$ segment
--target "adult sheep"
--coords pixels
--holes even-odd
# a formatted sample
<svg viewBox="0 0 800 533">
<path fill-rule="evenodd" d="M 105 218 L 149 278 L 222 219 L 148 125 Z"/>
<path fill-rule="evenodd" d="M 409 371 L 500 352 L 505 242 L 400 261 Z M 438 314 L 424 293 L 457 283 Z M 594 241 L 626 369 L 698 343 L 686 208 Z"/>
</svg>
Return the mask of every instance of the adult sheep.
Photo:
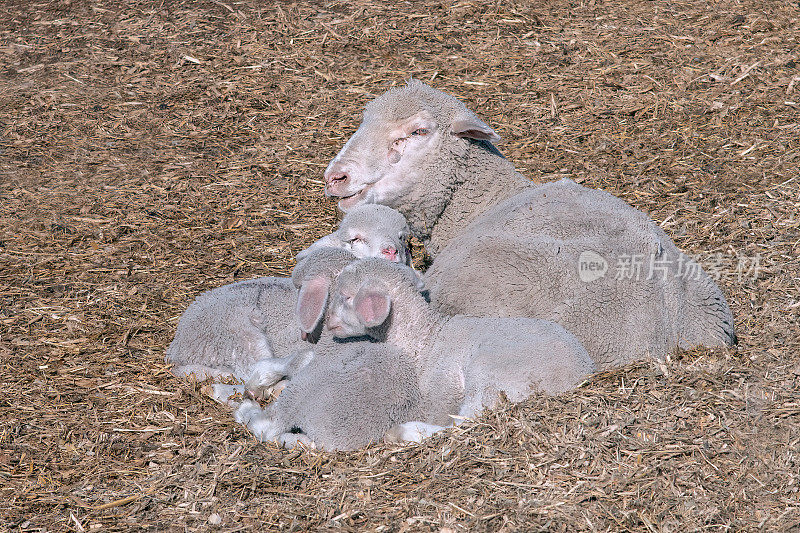
<svg viewBox="0 0 800 533">
<path fill-rule="evenodd" d="M 367 105 L 360 126 L 325 171 L 326 195 L 340 198 L 339 206 L 344 212 L 357 205 L 375 203 L 393 207 L 405 215 L 414 234 L 421 240 L 434 260 L 426 276 L 432 303 L 444 313 L 486 316 L 525 316 L 557 321 L 580 339 L 600 369 L 649 356 L 661 359 L 677 347 L 724 346 L 735 342 L 732 315 L 722 292 L 700 266 L 678 250 L 669 237 L 648 216 L 606 192 L 582 187 L 569 180 L 536 185 L 515 170 L 491 144 L 500 137 L 457 99 L 412 79 L 405 87 L 392 89 Z"/>
</svg>

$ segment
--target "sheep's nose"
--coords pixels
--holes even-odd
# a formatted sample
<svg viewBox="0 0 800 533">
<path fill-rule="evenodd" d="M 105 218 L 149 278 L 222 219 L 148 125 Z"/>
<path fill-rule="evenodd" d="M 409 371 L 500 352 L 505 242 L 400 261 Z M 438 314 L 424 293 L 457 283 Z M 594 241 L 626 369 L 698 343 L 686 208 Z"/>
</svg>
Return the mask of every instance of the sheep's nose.
<svg viewBox="0 0 800 533">
<path fill-rule="evenodd" d="M 348 180 L 348 176 L 345 172 L 339 171 L 332 171 L 324 173 L 324 179 L 325 183 L 329 186 L 335 183 L 343 183 Z"/>
<path fill-rule="evenodd" d="M 397 250 L 393 247 L 388 247 L 381 250 L 382 254 L 389 260 L 393 262 L 398 262 L 399 259 Z"/>
</svg>

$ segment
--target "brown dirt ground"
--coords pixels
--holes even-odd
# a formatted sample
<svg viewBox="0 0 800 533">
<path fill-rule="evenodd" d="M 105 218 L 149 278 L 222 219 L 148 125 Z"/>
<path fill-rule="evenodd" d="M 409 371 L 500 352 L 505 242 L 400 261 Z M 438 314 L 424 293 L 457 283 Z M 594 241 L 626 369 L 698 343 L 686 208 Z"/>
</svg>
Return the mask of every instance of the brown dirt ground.
<svg viewBox="0 0 800 533">
<path fill-rule="evenodd" d="M 800 262 L 800 7 L 797 1 L 461 1 L 445 9 L 438 2 L 321 2 L 67 0 L 48 2 L 6 0 L 0 26 L 0 528 L 27 531 L 319 529 L 398 531 L 800 529 Z M 418 446 L 375 445 L 357 453 L 287 452 L 259 443 L 194 385 L 173 379 L 162 359 L 179 315 L 198 292 L 239 279 L 290 272 L 294 253 L 335 226 L 336 206 L 322 196 L 321 171 L 357 125 L 364 102 L 411 75 L 462 98 L 505 137 L 499 148 L 529 177 L 545 181 L 564 176 L 608 190 L 652 215 L 686 252 L 714 260 L 737 319 L 738 349 L 679 353 L 665 363 L 642 362 L 597 376 L 574 393 L 498 409 Z M 738 276 L 739 258 L 759 255 L 760 274 Z"/>
</svg>

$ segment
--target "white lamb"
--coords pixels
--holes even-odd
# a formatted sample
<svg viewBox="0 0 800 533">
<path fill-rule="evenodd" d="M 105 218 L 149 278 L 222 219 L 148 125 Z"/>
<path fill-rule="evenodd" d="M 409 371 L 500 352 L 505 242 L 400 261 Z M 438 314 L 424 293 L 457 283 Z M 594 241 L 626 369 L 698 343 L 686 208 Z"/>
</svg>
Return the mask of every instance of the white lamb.
<svg viewBox="0 0 800 533">
<path fill-rule="evenodd" d="M 443 313 L 491 316 L 525 316 L 557 321 L 579 338 L 601 369 L 647 356 L 662 358 L 677 347 L 724 346 L 735 342 L 733 317 L 721 291 L 699 265 L 680 252 L 663 230 L 646 215 L 606 192 L 585 188 L 569 180 L 537 185 L 518 173 L 491 143 L 500 137 L 457 99 L 412 79 L 407 86 L 390 90 L 366 106 L 361 126 L 332 161 L 325 172 L 326 194 L 340 198 L 339 206 L 344 212 L 363 204 L 374 203 L 394 207 L 406 216 L 410 226 L 434 260 L 426 275 L 432 304 Z"/>
<path fill-rule="evenodd" d="M 282 393 L 263 410 L 255 401 L 245 400 L 235 413 L 236 421 L 246 425 L 261 442 L 274 441 L 288 448 L 299 443 L 329 450 L 351 450 L 379 441 L 392 429 L 407 421 L 418 420 L 421 416 L 418 390 L 413 366 L 398 349 L 387 344 L 360 341 L 343 343 L 328 348 L 314 347 L 315 355 L 304 368 L 301 363 L 293 366 L 298 370 L 288 373 Z"/>
<path fill-rule="evenodd" d="M 403 217 L 393 210 L 382 206 L 365 206 L 345 216 L 337 232 L 321 239 L 299 255 L 301 259 L 293 274 L 296 283 L 287 278 L 266 277 L 234 283 L 208 291 L 198 296 L 180 318 L 174 339 L 167 349 L 166 359 L 175 365 L 171 371 L 178 376 L 195 375 L 197 379 L 231 377 L 243 380 L 250 378 L 257 369 L 261 374 L 280 367 L 280 359 L 311 346 L 306 340 L 318 341 L 323 310 L 317 316 L 307 317 L 302 332 L 294 318 L 294 311 L 301 293 L 296 288 L 306 279 L 318 280 L 306 285 L 308 290 L 323 288 L 324 292 L 344 265 L 356 258 L 374 255 L 397 261 L 409 261 L 406 245 L 408 228 Z M 215 392 L 223 395 L 237 390 L 218 387 Z"/>
<path fill-rule="evenodd" d="M 176 337 L 167 349 L 167 361 L 176 363 L 171 372 L 180 377 L 192 374 L 198 379 L 232 377 L 238 380 L 248 380 L 249 387 L 263 391 L 258 382 L 271 381 L 274 374 L 283 372 L 289 357 L 298 352 L 307 352 L 322 336 L 321 323 L 327 299 L 322 302 L 323 308 L 307 311 L 302 330 L 295 318 L 294 312 L 299 302 L 312 296 L 316 303 L 319 299 L 319 290 L 326 296 L 331 283 L 344 266 L 357 258 L 351 252 L 336 248 L 321 248 L 309 255 L 295 267 L 292 278 L 261 278 L 234 283 L 200 294 L 181 317 L 176 332 Z M 230 395 L 242 391 L 241 387 L 214 386 L 214 398 L 224 402 Z M 306 292 L 295 288 L 308 279 Z"/>
<path fill-rule="evenodd" d="M 302 444 L 333 450 L 350 450 L 378 441 L 392 429 L 405 422 L 420 419 L 422 415 L 415 365 L 399 349 L 388 344 L 353 339 L 337 340 L 324 336 L 312 350 L 300 351 L 286 358 L 266 360 L 273 366 L 255 374 L 247 383 L 248 390 L 270 387 L 280 379 L 285 378 L 280 396 L 263 410 L 255 401 L 245 400 L 236 411 L 236 420 L 246 425 L 260 441 L 275 441 L 286 447 Z M 329 300 L 330 277 L 322 275 L 316 277 L 295 272 L 295 279 L 301 282 L 296 319 L 304 330 L 314 327 L 323 315 Z M 322 251 L 314 251 L 308 259 L 317 258 Z M 382 259 L 375 259 L 381 263 L 392 264 Z"/>
<path fill-rule="evenodd" d="M 331 247 L 349 250 L 358 258 L 384 256 L 387 260 L 404 264 L 410 264 L 410 254 L 407 245 L 411 232 L 404 216 L 397 211 L 385 206 L 374 204 L 365 204 L 346 213 L 337 230 L 313 243 L 306 249 L 297 254 L 296 259 L 300 261 L 313 251 L 323 247 Z"/>
<path fill-rule="evenodd" d="M 483 408 L 494 406 L 502 392 L 513 402 L 519 402 L 536 391 L 555 394 L 575 387 L 596 369 L 594 363 L 578 339 L 554 322 L 529 318 L 503 318 L 446 316 L 433 309 L 422 295 L 419 279 L 410 268 L 380 260 L 363 259 L 347 265 L 335 281 L 325 326 L 338 338 L 366 335 L 401 349 L 404 359 L 414 367 L 422 417 L 393 430 L 389 435 L 390 439 L 417 440 L 457 420 L 473 416 Z M 370 398 L 364 398 L 365 409 L 370 403 Z"/>
</svg>

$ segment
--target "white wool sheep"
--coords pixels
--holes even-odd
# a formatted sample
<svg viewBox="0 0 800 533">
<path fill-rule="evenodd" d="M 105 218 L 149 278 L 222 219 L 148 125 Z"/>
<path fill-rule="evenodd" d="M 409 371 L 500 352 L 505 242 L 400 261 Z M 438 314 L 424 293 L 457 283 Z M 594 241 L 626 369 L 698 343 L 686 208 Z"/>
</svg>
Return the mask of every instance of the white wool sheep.
<svg viewBox="0 0 800 533">
<path fill-rule="evenodd" d="M 166 359 L 175 365 L 172 371 L 177 376 L 195 375 L 198 379 L 227 377 L 231 376 L 241 380 L 250 378 L 252 386 L 278 371 L 283 363 L 279 359 L 288 356 L 295 350 L 307 348 L 306 336 L 317 330 L 324 309 L 300 332 L 293 317 L 298 298 L 297 287 L 307 278 L 318 277 L 315 287 L 329 286 L 333 276 L 348 262 L 357 257 L 384 257 L 391 261 L 410 262 L 410 256 L 407 250 L 408 226 L 403 216 L 388 207 L 367 205 L 346 214 L 336 232 L 317 241 L 298 255 L 298 265 L 295 270 L 295 283 L 286 278 L 265 277 L 230 284 L 200 294 L 180 318 L 174 339 L 166 351 Z M 237 392 L 236 388 L 216 387 L 215 397 Z"/>
<path fill-rule="evenodd" d="M 573 388 L 595 370 L 594 362 L 577 339 L 557 323 L 531 318 L 506 318 L 446 316 L 433 309 L 420 292 L 421 286 L 415 273 L 408 267 L 368 258 L 353 262 L 343 269 L 332 290 L 326 326 L 338 338 L 366 335 L 401 349 L 404 359 L 412 365 L 416 374 L 422 418 L 402 421 L 410 424 L 390 433 L 389 439 L 418 440 L 439 427 L 450 425 L 453 420 L 473 416 L 482 409 L 494 405 L 503 392 L 511 402 L 519 402 L 536 391 L 553 394 Z M 409 430 L 417 433 L 418 437 L 409 436 Z"/>
<path fill-rule="evenodd" d="M 379 441 L 392 429 L 403 423 L 420 417 L 419 396 L 413 367 L 400 351 L 387 344 L 362 341 L 342 343 L 332 348 L 314 347 L 315 355 L 308 365 L 287 376 L 288 380 L 279 397 L 262 410 L 256 402 L 245 400 L 235 413 L 236 421 L 246 425 L 260 441 L 274 441 L 288 448 L 299 443 L 329 450 L 352 450 Z"/>
<path fill-rule="evenodd" d="M 236 420 L 246 425 L 260 441 L 274 441 L 286 447 L 302 444 L 333 450 L 354 449 L 379 440 L 392 428 L 391 436 L 401 431 L 403 422 L 415 420 L 421 416 L 417 378 L 414 365 L 399 349 L 387 344 L 354 339 L 336 340 L 325 335 L 313 349 L 296 352 L 288 357 L 261 361 L 247 384 L 248 390 L 268 388 L 284 377 L 281 395 L 263 411 L 255 401 L 245 400 L 235 412 Z M 329 300 L 331 277 L 306 273 L 301 266 L 292 273 L 301 293 L 296 309 L 297 319 L 304 331 L 315 327 L 325 314 Z M 308 259 L 319 257 L 320 251 L 314 251 Z M 375 259 L 381 263 L 394 264 L 382 259 Z M 414 429 L 408 428 L 404 434 L 411 433 Z"/>
<path fill-rule="evenodd" d="M 568 179 L 537 186 L 523 176 L 493 147 L 498 135 L 457 99 L 412 79 L 406 87 L 394 88 L 367 105 L 361 125 L 325 171 L 326 194 L 340 198 L 339 207 L 346 211 L 362 204 L 375 203 L 393 207 L 405 215 L 414 234 L 421 239 L 434 260 L 426 276 L 432 303 L 444 313 L 489 316 L 525 316 L 557 321 L 579 338 L 601 369 L 648 356 L 661 359 L 677 347 L 724 346 L 735 342 L 733 318 L 722 292 L 703 270 L 675 247 L 674 243 L 649 217 L 608 193 L 579 186 Z"/>
</svg>

